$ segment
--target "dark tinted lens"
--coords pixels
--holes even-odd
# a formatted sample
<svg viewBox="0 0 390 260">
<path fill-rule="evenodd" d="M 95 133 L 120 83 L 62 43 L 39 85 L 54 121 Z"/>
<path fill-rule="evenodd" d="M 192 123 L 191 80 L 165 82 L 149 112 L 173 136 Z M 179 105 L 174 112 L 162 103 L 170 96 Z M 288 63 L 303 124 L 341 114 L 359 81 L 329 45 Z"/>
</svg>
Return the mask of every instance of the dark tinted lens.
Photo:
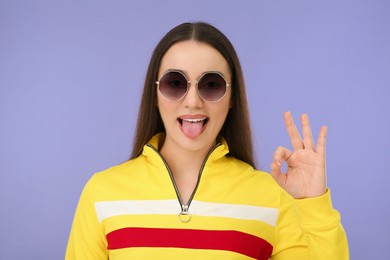
<svg viewBox="0 0 390 260">
<path fill-rule="evenodd" d="M 187 90 L 187 81 L 186 79 L 181 73 L 177 72 L 169 72 L 165 74 L 164 74 L 162 78 L 160 79 L 159 84 L 159 89 L 162 95 L 168 99 L 171 100 L 177 100 L 181 98 L 186 94 Z"/>
<path fill-rule="evenodd" d="M 226 91 L 226 82 L 222 76 L 217 73 L 208 73 L 204 75 L 201 78 L 198 83 L 198 88 L 199 94 L 204 100 L 211 101 L 215 101 L 219 100 L 225 95 Z"/>
</svg>

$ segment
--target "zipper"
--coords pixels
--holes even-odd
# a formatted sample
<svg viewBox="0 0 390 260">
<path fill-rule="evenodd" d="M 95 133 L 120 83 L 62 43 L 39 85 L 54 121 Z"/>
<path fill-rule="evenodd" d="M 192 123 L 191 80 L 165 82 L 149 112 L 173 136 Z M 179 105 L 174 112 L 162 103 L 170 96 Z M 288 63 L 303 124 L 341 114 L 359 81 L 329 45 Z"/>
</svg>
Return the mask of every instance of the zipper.
<svg viewBox="0 0 390 260">
<path fill-rule="evenodd" d="M 168 164 L 166 161 L 157 149 L 152 145 L 148 143 L 149 144 L 145 145 L 153 149 L 160 157 L 165 165 L 171 179 L 180 205 L 181 211 L 178 215 L 179 219 L 182 223 L 187 223 L 191 220 L 192 216 L 189 211 L 189 207 L 192 201 L 200 182 L 201 176 L 203 172 L 204 168 L 209 157 L 214 150 L 222 144 L 218 143 L 209 151 L 204 160 L 199 171 L 197 182 L 195 187 L 186 205 L 185 203 L 184 203 L 180 195 L 178 188 Z"/>
</svg>

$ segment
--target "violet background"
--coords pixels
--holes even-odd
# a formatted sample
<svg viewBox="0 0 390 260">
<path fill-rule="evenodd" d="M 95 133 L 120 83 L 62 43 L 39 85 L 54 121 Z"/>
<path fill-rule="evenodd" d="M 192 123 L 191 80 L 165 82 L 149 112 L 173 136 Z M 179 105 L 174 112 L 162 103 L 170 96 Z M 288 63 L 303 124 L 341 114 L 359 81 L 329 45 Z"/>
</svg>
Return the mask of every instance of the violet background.
<svg viewBox="0 0 390 260">
<path fill-rule="evenodd" d="M 388 168 L 390 140 L 389 136 L 390 58 L 390 2 L 385 0 L 271 1 L 188 1 L 176 0 L 154 1 L 95 0 L 44 1 L 0 0 L 0 259 L 63 259 L 74 212 L 83 186 L 93 173 L 125 161 L 129 157 L 141 90 L 148 62 L 155 45 L 168 30 L 182 22 L 203 20 L 214 24 L 231 39 L 240 57 L 245 74 L 258 160 L 261 169 L 268 171 L 274 149 L 280 145 L 291 147 L 283 122 L 283 112 L 291 109 L 297 122 L 301 112 L 309 113 L 315 135 L 323 123 L 329 126 L 327 155 L 328 163 L 328 183 L 332 191 L 334 206 L 339 210 L 349 239 L 351 259 L 383 259 L 390 254 L 389 187 L 390 180 Z"/>
</svg>

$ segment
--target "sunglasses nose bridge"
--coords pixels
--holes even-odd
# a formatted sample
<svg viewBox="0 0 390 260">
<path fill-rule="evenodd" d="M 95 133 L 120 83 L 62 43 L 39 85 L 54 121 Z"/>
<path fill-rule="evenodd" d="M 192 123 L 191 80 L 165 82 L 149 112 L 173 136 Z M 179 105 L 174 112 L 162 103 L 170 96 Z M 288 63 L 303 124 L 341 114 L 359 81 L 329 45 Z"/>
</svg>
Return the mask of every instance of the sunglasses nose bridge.
<svg viewBox="0 0 390 260">
<path fill-rule="evenodd" d="M 198 81 L 194 80 L 188 80 L 187 83 L 187 91 L 184 97 L 185 101 L 188 106 L 200 106 L 200 104 L 203 100 L 198 91 Z"/>
<path fill-rule="evenodd" d="M 187 92 L 186 96 L 191 90 L 191 86 L 192 84 L 195 89 L 195 93 L 200 97 L 198 89 L 198 81 L 196 80 L 187 80 Z"/>
<path fill-rule="evenodd" d="M 191 90 L 191 86 L 192 84 L 195 89 L 195 93 L 199 94 L 198 93 L 198 81 L 194 80 L 187 80 L 187 95 Z"/>
<path fill-rule="evenodd" d="M 198 81 L 196 80 L 187 80 L 187 86 L 189 89 L 191 85 L 194 85 L 196 88 L 198 84 Z"/>
</svg>

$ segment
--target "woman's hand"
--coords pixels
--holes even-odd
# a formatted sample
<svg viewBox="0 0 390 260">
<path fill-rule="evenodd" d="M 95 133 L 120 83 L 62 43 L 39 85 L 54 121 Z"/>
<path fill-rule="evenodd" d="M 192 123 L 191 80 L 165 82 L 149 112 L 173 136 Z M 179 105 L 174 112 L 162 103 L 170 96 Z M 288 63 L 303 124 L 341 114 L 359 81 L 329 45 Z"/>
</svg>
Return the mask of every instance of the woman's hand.
<svg viewBox="0 0 390 260">
<path fill-rule="evenodd" d="M 316 148 L 314 145 L 308 115 L 304 113 L 301 117 L 303 140 L 301 137 L 297 128 L 294 123 L 290 112 L 285 112 L 284 117 L 287 130 L 291 140 L 292 146 L 294 150 L 293 152 L 284 147 L 278 147 L 274 154 L 274 160 L 271 164 L 271 174 L 278 184 L 282 187 L 293 197 L 297 199 L 321 196 L 326 192 L 326 141 L 327 127 L 322 125 L 318 138 Z M 281 170 L 283 160 L 287 163 L 287 170 L 284 175 Z"/>
</svg>

